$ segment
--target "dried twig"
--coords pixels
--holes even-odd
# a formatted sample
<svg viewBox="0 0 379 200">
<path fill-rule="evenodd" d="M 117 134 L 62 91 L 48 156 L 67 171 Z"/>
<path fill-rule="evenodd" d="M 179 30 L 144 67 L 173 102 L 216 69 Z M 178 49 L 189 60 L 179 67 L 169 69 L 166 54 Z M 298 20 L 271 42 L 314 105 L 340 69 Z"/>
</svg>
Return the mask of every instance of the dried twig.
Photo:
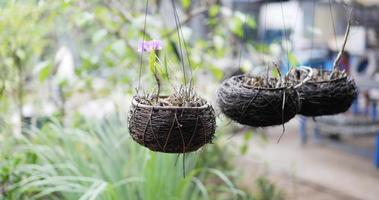
<svg viewBox="0 0 379 200">
<path fill-rule="evenodd" d="M 338 65 L 339 62 L 342 56 L 342 55 L 344 52 L 346 45 L 350 32 L 352 16 L 352 11 L 353 11 L 351 8 L 348 20 L 348 22 L 344 38 L 343 44 L 340 50 L 338 55 L 335 60 L 333 66 L 333 70 L 330 76 L 331 78 L 332 76 L 337 69 Z"/>
</svg>

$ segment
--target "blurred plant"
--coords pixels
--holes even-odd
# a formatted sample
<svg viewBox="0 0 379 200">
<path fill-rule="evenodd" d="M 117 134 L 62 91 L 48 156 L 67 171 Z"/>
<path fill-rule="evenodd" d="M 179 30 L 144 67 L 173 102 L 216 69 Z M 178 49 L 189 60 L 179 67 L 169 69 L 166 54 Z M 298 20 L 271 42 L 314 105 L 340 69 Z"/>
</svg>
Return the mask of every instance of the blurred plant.
<svg viewBox="0 0 379 200">
<path fill-rule="evenodd" d="M 9 189 L 13 183 L 17 183 L 23 179 L 29 176 L 31 175 L 23 172 L 19 173 L 14 169 L 16 169 L 22 165 L 27 164 L 35 164 L 37 159 L 36 155 L 30 152 L 24 153 L 13 153 L 10 157 L 9 152 L 6 155 L 5 152 L 1 152 L 0 156 L 1 160 L 0 167 L 0 198 L 11 199 L 18 199 L 16 198 L 15 197 L 16 193 L 9 191 Z"/>
<path fill-rule="evenodd" d="M 254 200 L 283 200 L 284 198 L 282 191 L 281 191 L 268 179 L 264 176 L 261 176 L 256 179 L 256 189 L 254 197 Z"/>
<path fill-rule="evenodd" d="M 212 168 L 196 167 L 197 154 L 187 154 L 185 163 L 188 175 L 183 179 L 182 168 L 177 165 L 177 155 L 153 153 L 139 146 L 125 133 L 125 120 L 121 114 L 101 121 L 85 121 L 82 128 L 64 128 L 56 124 L 48 124 L 34 134 L 30 135 L 30 139 L 26 138 L 17 146 L 21 155 L 32 155 L 37 157 L 36 162 L 17 162 L 17 165 L 12 165 L 12 174 L 17 177 L 27 174 L 7 184 L 5 194 L 12 194 L 15 199 L 45 199 L 144 199 L 245 199 L 249 196 L 237 188 L 225 172 Z M 1 176 L 7 176 L 7 170 Z M 209 154 L 205 150 L 202 154 Z M 215 180 L 217 185 L 212 184 Z"/>
<path fill-rule="evenodd" d="M 32 2 L 7 1 L 4 5 L 0 7 L 1 12 L 0 23 L 0 28 L 1 30 L 0 37 L 2 41 L 0 44 L 0 69 L 7 74 L 7 77 L 3 77 L 5 82 L 5 91 L 12 96 L 17 104 L 19 115 L 19 119 L 22 124 L 23 117 L 23 109 L 25 94 L 28 85 L 25 85 L 31 81 L 31 75 L 33 71 L 33 67 L 41 63 L 45 63 L 41 68 L 43 73 L 39 76 L 45 76 L 51 68 L 50 62 L 41 62 L 41 58 L 45 52 L 49 40 L 48 35 L 49 27 L 51 24 L 51 17 L 45 5 Z"/>
</svg>

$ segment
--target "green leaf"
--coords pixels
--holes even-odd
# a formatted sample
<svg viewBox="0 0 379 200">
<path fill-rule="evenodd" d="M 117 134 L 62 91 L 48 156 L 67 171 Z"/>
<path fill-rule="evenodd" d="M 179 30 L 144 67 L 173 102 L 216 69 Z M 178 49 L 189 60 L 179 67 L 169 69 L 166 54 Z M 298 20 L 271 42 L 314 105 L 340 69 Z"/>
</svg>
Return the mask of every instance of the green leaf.
<svg viewBox="0 0 379 200">
<path fill-rule="evenodd" d="M 233 17 L 229 23 L 230 30 L 237 36 L 242 38 L 243 36 L 243 23 L 241 19 L 237 17 Z"/>
<path fill-rule="evenodd" d="M 295 55 L 293 54 L 295 53 L 289 52 L 288 54 L 288 58 L 289 62 L 292 67 L 296 67 L 300 64 L 299 63 Z"/>
<path fill-rule="evenodd" d="M 275 77 L 279 77 L 279 73 L 277 69 L 275 68 L 273 68 L 272 71 L 272 76 Z"/>
<path fill-rule="evenodd" d="M 249 27 L 254 29 L 255 27 L 256 29 L 256 23 L 255 19 L 251 17 L 247 17 L 247 19 L 246 23 Z"/>
<path fill-rule="evenodd" d="M 240 152 L 243 156 L 244 155 L 247 153 L 248 149 L 248 145 L 247 144 L 243 144 L 240 148 Z"/>
<path fill-rule="evenodd" d="M 39 80 L 41 81 L 45 81 L 50 74 L 52 70 L 53 67 L 52 66 L 50 63 L 51 62 L 46 61 L 44 62 L 43 62 L 37 65 L 37 68 L 40 68 L 39 75 Z"/>
<path fill-rule="evenodd" d="M 244 141 L 248 141 L 252 138 L 253 132 L 251 131 L 249 131 L 245 133 L 244 136 Z"/>
<path fill-rule="evenodd" d="M 189 9 L 189 8 L 191 5 L 191 0 L 181 0 L 182 5 L 185 10 Z"/>
<path fill-rule="evenodd" d="M 210 17 L 216 17 L 218 14 L 220 10 L 220 6 L 218 5 L 212 5 L 209 9 L 208 13 Z"/>
<path fill-rule="evenodd" d="M 170 78 L 169 75 L 168 64 L 167 60 L 167 56 L 165 54 L 164 59 L 164 71 L 163 78 L 167 80 L 171 79 Z"/>
<path fill-rule="evenodd" d="M 211 65 L 210 70 L 214 76 L 217 80 L 221 80 L 223 78 L 224 74 L 222 70 L 217 67 L 213 66 L 212 67 Z"/>
<path fill-rule="evenodd" d="M 156 72 L 155 67 L 156 59 L 156 55 L 154 51 L 151 51 L 149 57 L 149 68 L 151 72 L 151 73 L 155 74 Z"/>
</svg>

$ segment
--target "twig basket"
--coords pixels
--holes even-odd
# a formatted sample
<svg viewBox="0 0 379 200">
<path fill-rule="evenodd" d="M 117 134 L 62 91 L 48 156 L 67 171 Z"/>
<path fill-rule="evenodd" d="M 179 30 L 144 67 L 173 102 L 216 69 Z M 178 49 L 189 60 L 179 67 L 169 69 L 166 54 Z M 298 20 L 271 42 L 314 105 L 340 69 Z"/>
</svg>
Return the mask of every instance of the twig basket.
<svg viewBox="0 0 379 200">
<path fill-rule="evenodd" d="M 324 81 L 309 81 L 298 88 L 298 90 L 302 104 L 299 114 L 306 116 L 314 117 L 326 115 L 332 115 L 345 112 L 349 109 L 357 95 L 357 88 L 354 80 L 349 77 L 345 76 L 345 77 Z"/>
<path fill-rule="evenodd" d="M 300 109 L 300 102 L 299 97 L 295 89 L 291 88 L 260 88 L 248 86 L 243 83 L 244 75 L 234 76 L 224 81 L 221 85 L 217 92 L 217 102 L 222 112 L 231 119 L 241 124 L 256 127 L 264 127 L 278 125 L 286 123 L 296 115 Z"/>
<path fill-rule="evenodd" d="M 138 143 L 148 148 L 153 151 L 169 153 L 185 153 L 195 151 L 206 144 L 211 143 L 214 136 L 216 124 L 214 110 L 211 105 L 207 104 L 200 107 L 185 107 L 163 106 L 154 106 L 141 104 L 139 97 L 134 97 L 129 114 L 129 131 L 132 138 Z"/>
</svg>

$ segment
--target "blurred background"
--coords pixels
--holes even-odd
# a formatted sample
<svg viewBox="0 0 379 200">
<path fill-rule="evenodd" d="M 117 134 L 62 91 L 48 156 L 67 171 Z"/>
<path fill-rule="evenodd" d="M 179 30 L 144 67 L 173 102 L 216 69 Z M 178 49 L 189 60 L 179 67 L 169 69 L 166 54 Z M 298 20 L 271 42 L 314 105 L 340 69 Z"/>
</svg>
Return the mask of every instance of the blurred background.
<svg viewBox="0 0 379 200">
<path fill-rule="evenodd" d="M 379 126 L 376 106 L 379 99 L 379 2 L 375 0 L 307 0 L 274 1 L 264 0 L 178 0 L 174 1 L 150 0 L 145 11 L 147 1 L 127 0 L 66 0 L 62 1 L 42 0 L 0 0 L 0 199 L 209 199 L 254 199 L 258 200 L 285 199 L 349 199 L 376 200 L 379 195 Z M 351 33 L 347 42 L 345 62 L 347 71 L 356 81 L 359 91 L 358 97 L 348 112 L 337 116 L 317 118 L 296 117 L 286 124 L 283 138 L 277 142 L 282 132 L 282 126 L 254 129 L 231 122 L 220 113 L 215 100 L 215 92 L 222 80 L 231 76 L 244 73 L 260 74 L 272 69 L 275 62 L 284 74 L 290 66 L 308 66 L 330 70 L 342 43 L 348 20 L 348 12 L 353 9 Z M 138 88 L 145 94 L 156 91 L 155 79 L 148 66 L 148 56 L 139 53 L 136 48 L 143 38 L 163 40 L 163 48 L 159 54 L 168 65 L 167 74 L 171 77 L 163 82 L 162 93 L 169 94 L 183 82 L 181 59 L 189 60 L 188 70 L 192 75 L 197 93 L 208 100 L 216 108 L 217 120 L 216 137 L 213 142 L 195 153 L 180 155 L 170 155 L 152 152 L 132 141 L 128 133 L 127 116 L 131 100 Z M 182 32 L 179 37 L 188 46 L 185 56 L 181 56 L 172 3 L 176 5 Z"/>
</svg>

